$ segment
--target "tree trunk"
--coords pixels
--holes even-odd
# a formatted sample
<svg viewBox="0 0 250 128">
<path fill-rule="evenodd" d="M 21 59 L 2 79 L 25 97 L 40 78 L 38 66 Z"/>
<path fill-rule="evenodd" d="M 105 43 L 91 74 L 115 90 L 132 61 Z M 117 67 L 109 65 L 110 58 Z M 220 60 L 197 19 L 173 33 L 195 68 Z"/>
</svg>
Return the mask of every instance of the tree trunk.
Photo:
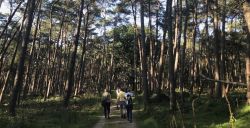
<svg viewBox="0 0 250 128">
<path fill-rule="evenodd" d="M 181 40 L 182 24 L 182 17 L 181 10 L 182 12 L 181 8 L 182 10 L 181 4 L 182 4 L 181 0 L 177 0 L 175 12 L 175 28 L 174 43 L 174 72 L 177 72 L 178 68 L 179 60 L 179 53 Z M 177 73 L 174 74 L 177 75 Z M 177 76 L 174 77 L 177 78 Z"/>
<path fill-rule="evenodd" d="M 168 0 L 167 3 L 168 9 L 167 13 L 168 21 L 167 20 L 168 24 L 168 42 L 169 40 L 168 47 L 168 60 L 167 58 L 168 62 L 168 79 L 170 87 L 170 111 L 173 112 L 174 112 L 176 104 L 175 89 L 176 85 L 175 87 L 174 68 L 174 62 L 173 47 L 173 43 L 172 36 L 173 38 L 172 25 L 172 0 Z"/>
<path fill-rule="evenodd" d="M 141 38 L 142 54 L 142 62 L 141 60 L 142 66 L 142 72 L 143 84 L 143 88 L 144 94 L 143 92 L 144 102 L 144 110 L 147 111 L 148 111 L 148 86 L 147 71 L 147 63 L 146 58 L 147 60 L 146 52 L 145 37 L 144 21 L 144 0 L 141 0 L 140 2 L 141 10 L 140 15 L 141 13 L 140 19 L 141 17 Z"/>
<path fill-rule="evenodd" d="M 81 87 L 84 83 L 85 65 L 86 65 L 85 62 L 85 57 L 86 47 L 88 34 L 88 30 L 89 22 L 88 24 L 89 20 L 89 9 L 88 7 L 90 6 L 87 6 L 87 11 L 86 15 L 87 13 L 84 23 L 84 37 L 82 46 L 82 50 L 80 64 L 79 76 L 80 74 L 79 81 L 79 89 L 81 88 Z M 76 96 L 76 91 L 75 94 Z M 79 90 L 77 90 L 79 91 L 81 90 Z"/>
<path fill-rule="evenodd" d="M 33 63 L 32 64 L 34 54 L 36 39 L 38 31 L 39 21 L 40 23 L 40 18 L 41 8 L 42 2 L 43 1 L 39 0 L 39 9 L 38 11 L 35 30 L 33 38 L 32 46 L 30 50 L 28 63 L 27 67 L 27 71 L 24 81 L 25 81 L 24 84 L 23 99 L 25 99 L 27 95 L 28 91 L 28 87 L 29 87 L 28 85 L 30 84 L 29 81 L 30 83 L 29 79 L 30 81 L 29 77 L 31 76 L 31 67 Z"/>
<path fill-rule="evenodd" d="M 29 4 L 26 6 L 30 5 L 29 10 L 28 8 L 27 24 L 26 29 L 25 29 L 23 38 L 22 43 L 22 48 L 21 55 L 19 59 L 18 70 L 15 81 L 14 87 L 12 93 L 9 109 L 9 113 L 13 116 L 17 115 L 16 114 L 15 107 L 16 109 L 16 103 L 18 96 L 19 92 L 20 93 L 23 83 L 24 69 L 25 69 L 24 65 L 25 61 L 27 47 L 29 42 L 29 38 L 32 26 L 33 20 L 33 14 L 35 10 L 35 5 L 36 1 L 34 0 L 30 0 L 27 2 L 31 4 Z"/>
<path fill-rule="evenodd" d="M 79 11 L 79 17 L 78 21 L 77 28 L 74 35 L 75 36 L 74 43 L 74 48 L 73 48 L 74 50 L 71 57 L 69 72 L 68 80 L 67 89 L 66 95 L 64 99 L 64 107 L 68 107 L 69 103 L 69 101 L 72 91 L 74 84 L 74 76 L 75 66 L 77 50 L 79 41 L 80 34 L 81 22 L 82 22 L 83 10 L 84 0 L 81 0 L 81 3 Z"/>
<path fill-rule="evenodd" d="M 14 72 L 14 63 L 16 56 L 17 51 L 19 46 L 20 48 L 19 43 L 17 43 L 13 56 L 13 58 L 12 58 L 9 71 L 8 71 L 5 79 L 4 82 L 3 86 L 0 92 L 0 103 L 1 103 L 3 99 L 3 95 L 6 88 L 8 84 L 10 77 L 11 72 Z"/>
<path fill-rule="evenodd" d="M 222 23 L 221 37 L 220 46 L 220 80 L 225 80 L 225 37 L 226 31 L 225 33 L 226 17 L 226 0 L 223 0 L 222 17 L 221 21 Z M 224 93 L 227 93 L 225 86 L 226 85 L 222 83 L 221 85 L 222 87 L 222 97 L 225 97 L 226 94 Z"/>
<path fill-rule="evenodd" d="M 193 93 L 195 85 L 196 86 L 197 70 L 197 65 L 196 67 L 197 63 L 196 48 L 196 38 L 197 30 L 196 30 L 198 25 L 197 24 L 197 7 L 198 5 L 197 0 L 194 4 L 196 5 L 194 5 L 195 9 L 194 7 L 193 20 L 193 24 L 194 22 L 192 37 L 193 38 L 192 41 L 192 61 L 191 76 L 192 80 L 191 81 L 191 87 L 190 89 L 192 95 Z"/>
<path fill-rule="evenodd" d="M 150 65 L 149 67 L 150 69 L 148 77 L 149 83 L 150 92 L 149 93 L 153 92 L 154 90 L 155 85 L 154 80 L 154 66 L 153 68 L 154 64 L 154 47 L 155 49 L 153 38 L 153 34 L 152 36 L 153 31 L 152 28 L 153 30 L 152 25 L 151 7 L 151 3 L 152 2 L 148 1 L 148 6 L 149 22 L 149 36 L 148 34 L 149 40 L 150 49 L 149 56 L 149 65 Z"/>
<path fill-rule="evenodd" d="M 168 7 L 166 3 L 166 13 L 163 15 L 165 15 L 164 20 L 163 35 L 163 40 L 161 44 L 160 55 L 159 60 L 159 64 L 158 68 L 159 66 L 158 81 L 158 89 L 157 93 L 159 94 L 161 93 L 161 89 L 163 84 L 163 80 L 164 64 L 165 60 L 164 56 L 165 48 L 167 41 L 166 41 L 167 25 L 167 17 L 168 19 L 167 14 L 168 14 L 167 10 L 168 12 Z"/>
<path fill-rule="evenodd" d="M 214 16 L 214 45 L 215 61 L 215 72 L 214 70 L 215 75 L 213 76 L 215 76 L 215 80 L 220 80 L 220 63 L 219 46 L 220 42 L 219 37 L 220 36 L 219 33 L 219 20 L 218 15 L 219 17 L 218 8 L 218 0 L 215 1 Z M 217 83 L 219 82 L 215 83 L 215 94 L 217 98 L 221 98 L 222 96 L 222 92 L 221 83 Z"/>
<path fill-rule="evenodd" d="M 187 26 L 189 15 L 188 11 L 189 9 L 188 0 L 185 0 L 186 6 L 186 11 L 184 24 L 183 37 L 183 45 L 181 49 L 181 57 L 180 62 L 181 66 L 180 70 L 181 68 L 180 81 L 180 85 L 181 99 L 182 103 L 184 100 L 183 93 L 184 85 L 185 71 L 184 73 L 185 69 L 185 64 L 186 52 L 187 36 Z"/>
<path fill-rule="evenodd" d="M 7 51 L 7 50 L 11 45 L 10 44 L 12 43 L 16 36 L 17 33 L 18 35 L 17 39 L 18 38 L 17 40 L 20 40 L 21 36 L 20 38 L 20 32 L 21 34 L 22 27 L 18 27 L 11 38 L 8 42 L 6 47 L 5 48 L 3 47 L 1 52 L 0 63 L 0 72 L 2 72 L 2 70 L 4 62 L 3 60 Z M 7 43 L 7 40 L 6 41 Z"/>
<path fill-rule="evenodd" d="M 246 0 L 243 4 L 243 12 L 247 26 L 248 27 L 247 32 L 247 39 L 248 37 L 247 41 L 248 40 L 247 44 L 246 59 L 245 57 L 246 63 L 246 75 L 247 91 L 247 104 L 250 105 L 250 0 Z"/>
<path fill-rule="evenodd" d="M 132 86 L 133 84 L 132 89 L 133 91 L 137 91 L 137 74 L 136 76 L 137 72 L 136 68 L 137 66 L 137 52 L 138 54 L 137 45 L 139 41 L 138 38 L 138 30 L 136 21 L 136 17 L 137 9 L 136 2 L 132 2 L 131 0 L 132 7 L 132 11 L 134 22 L 134 36 L 133 51 L 133 66 L 132 75 L 133 81 Z"/>
</svg>

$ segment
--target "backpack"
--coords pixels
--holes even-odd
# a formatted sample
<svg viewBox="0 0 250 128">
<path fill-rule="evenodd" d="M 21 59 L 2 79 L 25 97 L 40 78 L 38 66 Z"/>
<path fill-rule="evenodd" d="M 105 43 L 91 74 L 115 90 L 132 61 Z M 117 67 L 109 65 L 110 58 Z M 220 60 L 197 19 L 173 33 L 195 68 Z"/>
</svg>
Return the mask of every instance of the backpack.
<svg viewBox="0 0 250 128">
<path fill-rule="evenodd" d="M 129 98 L 127 101 L 127 105 L 126 105 L 128 109 L 133 109 L 133 105 L 132 98 Z"/>
<path fill-rule="evenodd" d="M 106 103 L 106 99 L 104 99 L 101 101 L 101 105 L 104 107 Z"/>
</svg>

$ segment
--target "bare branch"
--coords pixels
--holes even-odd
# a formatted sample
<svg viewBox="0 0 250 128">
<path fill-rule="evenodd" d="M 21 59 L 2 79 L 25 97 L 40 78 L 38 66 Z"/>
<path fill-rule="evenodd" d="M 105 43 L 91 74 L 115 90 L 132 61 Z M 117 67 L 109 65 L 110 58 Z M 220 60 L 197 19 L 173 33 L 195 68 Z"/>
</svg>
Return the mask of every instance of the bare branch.
<svg viewBox="0 0 250 128">
<path fill-rule="evenodd" d="M 203 78 L 205 79 L 203 80 L 207 80 L 210 81 L 223 83 L 227 84 L 238 85 L 243 86 L 247 86 L 247 84 L 246 83 L 234 82 L 227 81 L 223 80 L 218 80 L 212 79 L 200 73 L 199 75 Z"/>
</svg>

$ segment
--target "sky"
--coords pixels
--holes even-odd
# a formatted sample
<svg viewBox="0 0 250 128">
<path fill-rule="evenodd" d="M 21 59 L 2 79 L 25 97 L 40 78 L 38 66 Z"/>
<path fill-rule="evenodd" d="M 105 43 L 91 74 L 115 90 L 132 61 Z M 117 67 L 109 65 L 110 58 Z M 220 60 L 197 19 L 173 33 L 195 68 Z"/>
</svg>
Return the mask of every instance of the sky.
<svg viewBox="0 0 250 128">
<path fill-rule="evenodd" d="M 9 4 L 10 3 L 6 2 L 6 0 L 4 0 L 4 1 L 1 6 L 0 8 L 0 12 L 4 14 L 9 14 L 10 10 L 9 9 Z"/>
<path fill-rule="evenodd" d="M 8 1 L 9 0 L 4 0 L 0 8 L 0 13 L 6 14 L 9 15 L 10 11 L 10 5 Z M 137 25 L 140 26 L 140 15 L 137 15 Z M 144 19 L 145 25 L 146 26 L 148 26 L 148 18 L 145 17 Z M 134 21 L 133 22 L 132 14 L 130 17 L 129 15 L 129 21 L 132 25 Z M 153 25 L 155 23 L 155 19 L 153 17 L 152 22 L 153 20 Z M 163 0 L 159 0 L 161 1 Z M 15 8 L 14 6 L 13 8 Z"/>
</svg>

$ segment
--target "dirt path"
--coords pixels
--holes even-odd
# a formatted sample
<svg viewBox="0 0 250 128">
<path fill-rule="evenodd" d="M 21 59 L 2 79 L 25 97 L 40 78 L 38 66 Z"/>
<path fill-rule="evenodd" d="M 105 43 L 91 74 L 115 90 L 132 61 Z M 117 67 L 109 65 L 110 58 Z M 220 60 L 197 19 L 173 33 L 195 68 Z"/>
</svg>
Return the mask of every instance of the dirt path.
<svg viewBox="0 0 250 128">
<path fill-rule="evenodd" d="M 131 123 L 126 119 L 122 119 L 120 116 L 120 110 L 117 110 L 115 104 L 114 106 L 114 102 L 112 102 L 111 111 L 110 119 L 105 119 L 104 116 L 101 116 L 99 122 L 93 127 L 96 128 L 136 128 L 136 125 L 135 120 L 133 117 L 133 122 Z M 134 112 L 133 113 L 134 115 Z"/>
</svg>

